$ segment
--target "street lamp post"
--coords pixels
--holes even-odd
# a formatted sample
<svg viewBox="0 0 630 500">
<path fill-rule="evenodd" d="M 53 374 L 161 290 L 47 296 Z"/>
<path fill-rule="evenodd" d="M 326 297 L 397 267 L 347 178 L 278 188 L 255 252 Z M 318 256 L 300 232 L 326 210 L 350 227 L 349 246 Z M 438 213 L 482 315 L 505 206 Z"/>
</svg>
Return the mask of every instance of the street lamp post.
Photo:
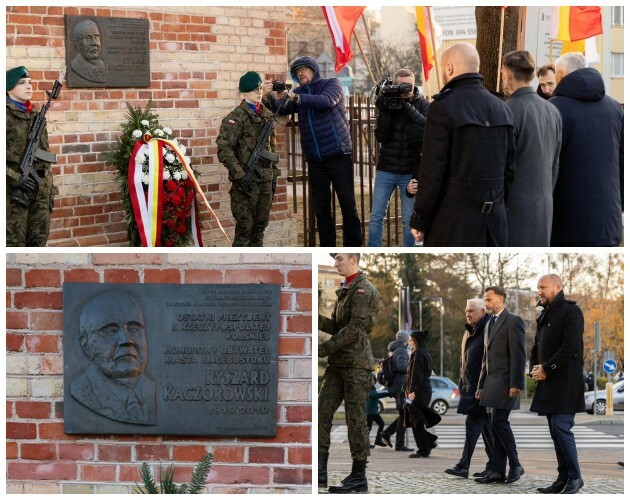
<svg viewBox="0 0 630 500">
<path fill-rule="evenodd" d="M 443 297 L 425 297 L 421 299 L 421 301 L 417 301 L 419 304 L 420 316 L 419 325 L 422 330 L 422 320 L 421 316 L 422 306 L 422 301 L 431 301 L 439 302 L 440 316 L 440 376 L 443 376 L 444 343 L 443 332 L 443 316 L 444 312 L 443 305 Z"/>
</svg>

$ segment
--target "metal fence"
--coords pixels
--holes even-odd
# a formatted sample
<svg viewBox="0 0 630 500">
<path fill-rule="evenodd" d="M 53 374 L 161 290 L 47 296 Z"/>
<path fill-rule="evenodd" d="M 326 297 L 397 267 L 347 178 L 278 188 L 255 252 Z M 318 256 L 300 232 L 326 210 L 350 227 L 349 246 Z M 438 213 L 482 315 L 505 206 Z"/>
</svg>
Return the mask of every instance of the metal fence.
<svg viewBox="0 0 630 500">
<path fill-rule="evenodd" d="M 346 98 L 346 112 L 350 127 L 353 144 L 354 175 L 355 181 L 355 196 L 358 214 L 361 221 L 363 241 L 367 243 L 367 237 L 376 165 L 378 160 L 379 145 L 375 138 L 374 132 L 376 125 L 376 109 L 372 101 L 365 95 L 354 95 Z M 301 232 L 304 246 L 317 246 L 316 221 L 308 176 L 308 168 L 301 150 L 299 129 L 296 114 L 287 127 L 286 143 L 288 166 L 288 189 L 292 196 L 292 210 L 301 220 Z M 402 225 L 399 194 L 395 193 L 394 199 L 390 201 L 383 228 L 383 246 L 398 246 L 402 240 Z M 333 217 L 337 224 L 338 242 L 342 241 L 342 227 L 340 210 L 336 196 L 331 196 Z"/>
</svg>

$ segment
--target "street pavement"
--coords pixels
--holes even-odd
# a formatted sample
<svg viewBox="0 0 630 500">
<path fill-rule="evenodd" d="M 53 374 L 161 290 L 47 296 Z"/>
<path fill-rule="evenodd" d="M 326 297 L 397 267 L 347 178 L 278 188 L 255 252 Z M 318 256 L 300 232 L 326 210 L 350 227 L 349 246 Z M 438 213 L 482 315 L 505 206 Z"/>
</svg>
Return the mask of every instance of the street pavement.
<svg viewBox="0 0 630 500">
<path fill-rule="evenodd" d="M 514 430 L 520 459 L 526 474 L 517 482 L 509 485 L 499 484 L 484 485 L 473 482 L 472 473 L 483 470 L 487 458 L 480 439 L 473 458 L 468 480 L 444 474 L 444 469 L 455 465 L 460 457 L 464 439 L 464 416 L 448 413 L 437 427 L 432 429 L 438 436 L 438 448 L 432 451 L 431 456 L 425 459 L 411 459 L 408 452 L 397 452 L 390 448 L 377 447 L 371 450 L 367 471 L 370 493 L 427 493 L 486 494 L 490 493 L 509 494 L 537 493 L 536 488 L 550 485 L 557 476 L 555 455 L 544 417 L 525 412 L 513 412 L 510 419 Z M 585 485 L 580 493 L 605 494 L 623 494 L 624 469 L 616 463 L 624 460 L 624 440 L 623 411 L 611 417 L 577 414 L 574 429 L 582 473 Z M 350 472 L 351 462 L 347 440 L 347 430 L 345 424 L 339 421 L 333 426 L 329 463 L 329 484 L 337 484 Z M 413 437 L 408 429 L 407 445 L 413 448 Z M 374 425 L 370 438 L 373 444 L 376 433 Z M 326 489 L 319 489 L 319 493 L 326 493 Z"/>
</svg>

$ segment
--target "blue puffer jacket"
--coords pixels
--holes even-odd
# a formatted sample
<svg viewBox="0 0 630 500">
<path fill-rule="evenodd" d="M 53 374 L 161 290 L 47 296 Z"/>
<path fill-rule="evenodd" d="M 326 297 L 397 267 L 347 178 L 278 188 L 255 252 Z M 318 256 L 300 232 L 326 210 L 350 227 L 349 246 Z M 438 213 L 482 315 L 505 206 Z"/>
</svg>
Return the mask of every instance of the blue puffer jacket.
<svg viewBox="0 0 630 500">
<path fill-rule="evenodd" d="M 301 96 L 299 105 L 290 103 L 279 114 L 298 113 L 298 121 L 301 137 L 301 145 L 307 161 L 322 161 L 333 157 L 352 153 L 352 144 L 348 122 L 346 118 L 343 90 L 338 78 L 325 79 L 321 77 L 318 64 L 314 58 L 306 56 L 297 59 L 291 66 L 291 75 L 295 82 L 298 82 L 295 72 L 296 67 L 307 66 L 314 70 L 314 76 L 309 84 L 298 87 L 293 91 Z M 270 102 L 273 110 L 277 102 L 271 98 Z"/>
</svg>

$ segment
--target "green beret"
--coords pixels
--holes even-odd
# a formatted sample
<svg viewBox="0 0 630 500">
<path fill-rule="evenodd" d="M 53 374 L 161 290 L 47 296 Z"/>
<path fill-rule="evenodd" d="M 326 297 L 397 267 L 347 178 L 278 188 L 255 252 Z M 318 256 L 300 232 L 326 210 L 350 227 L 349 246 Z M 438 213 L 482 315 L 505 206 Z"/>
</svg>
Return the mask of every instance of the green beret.
<svg viewBox="0 0 630 500">
<path fill-rule="evenodd" d="M 12 89 L 16 86 L 20 79 L 25 78 L 30 78 L 30 75 L 26 67 L 20 66 L 6 71 L 6 91 L 10 91 Z"/>
<path fill-rule="evenodd" d="M 240 78 L 239 83 L 239 91 L 244 93 L 252 91 L 258 88 L 262 83 L 261 77 L 258 73 L 253 71 L 249 71 Z"/>
</svg>

